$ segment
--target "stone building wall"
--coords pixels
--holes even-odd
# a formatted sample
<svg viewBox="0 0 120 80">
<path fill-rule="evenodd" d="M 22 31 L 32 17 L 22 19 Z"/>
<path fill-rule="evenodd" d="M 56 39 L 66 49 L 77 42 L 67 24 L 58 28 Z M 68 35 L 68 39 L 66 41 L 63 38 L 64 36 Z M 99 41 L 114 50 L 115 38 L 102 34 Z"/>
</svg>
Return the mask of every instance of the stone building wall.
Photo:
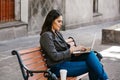
<svg viewBox="0 0 120 80">
<path fill-rule="evenodd" d="M 73 0 L 75 1 L 71 0 L 34 0 L 36 1 L 32 0 L 29 0 L 29 19 L 28 28 L 29 34 L 34 34 L 34 32 L 40 32 L 41 28 L 42 23 L 43 24 L 45 16 L 46 16 L 47 12 L 49 12 L 49 10 L 54 9 L 58 9 L 62 11 L 64 19 L 64 25 L 65 29 L 75 28 L 76 25 L 82 25 L 82 26 L 84 25 L 100 23 L 102 22 L 109 21 L 119 20 L 120 18 L 120 7 L 119 2 L 120 4 L 119 0 L 98 0 L 98 13 L 101 15 L 95 16 L 94 17 L 93 8 L 93 0 Z"/>
<path fill-rule="evenodd" d="M 81 25 L 94 24 L 102 22 L 109 21 L 119 20 L 120 18 L 120 1 L 118 0 L 98 0 L 98 13 L 95 17 L 95 15 L 93 11 L 93 0 L 73 0 L 75 1 L 71 0 L 64 0 L 66 1 L 65 4 L 65 12 L 66 24 L 66 28 L 74 28 L 73 26 L 77 25 Z"/>
<path fill-rule="evenodd" d="M 63 10 L 62 7 L 62 2 L 64 1 L 60 0 L 34 0 L 36 1 L 32 0 L 29 0 L 29 10 L 28 14 L 29 12 L 28 30 L 30 35 L 33 34 L 39 33 L 41 31 L 41 27 L 48 12 L 52 9 L 58 9 L 62 11 Z"/>
<path fill-rule="evenodd" d="M 113 19 L 120 16 L 120 11 L 119 13 L 120 9 L 120 3 L 119 2 L 120 0 L 99 0 L 99 12 L 103 14 L 102 15 L 103 19 L 108 19 L 113 18 Z"/>
<path fill-rule="evenodd" d="M 92 9 L 92 0 L 73 0 L 75 1 L 71 0 L 66 0 L 65 8 L 65 12 L 66 24 L 66 28 L 70 28 L 72 26 L 73 28 L 74 25 L 78 25 L 83 23 L 87 23 L 92 21 L 92 14 L 93 16 Z"/>
<path fill-rule="evenodd" d="M 41 27 L 44 21 L 45 17 L 50 10 L 53 9 L 59 9 L 63 14 L 64 21 L 63 25 L 63 29 L 67 29 L 76 28 L 76 26 L 83 27 L 84 25 L 88 25 L 93 24 L 100 23 L 108 21 L 120 20 L 120 0 L 98 0 L 98 11 L 97 16 L 93 11 L 93 1 L 95 0 L 15 0 L 15 20 L 18 22 L 13 22 L 12 26 L 8 21 L 7 26 L 1 27 L 2 26 L 0 23 L 0 41 L 3 40 L 15 39 L 16 38 L 29 35 L 39 34 L 41 30 Z M 8 35 L 8 37 L 4 36 L 7 35 Z M 23 1 L 23 3 L 20 2 Z M 28 5 L 28 6 L 26 5 L 27 3 Z M 20 24 L 19 26 L 18 23 Z M 24 14 L 25 12 L 25 16 Z M 17 27 L 18 25 L 19 27 Z M 25 21 L 27 22 L 24 22 Z M 16 25 L 17 23 L 17 26 Z M 23 33 L 25 34 L 22 34 Z"/>
</svg>

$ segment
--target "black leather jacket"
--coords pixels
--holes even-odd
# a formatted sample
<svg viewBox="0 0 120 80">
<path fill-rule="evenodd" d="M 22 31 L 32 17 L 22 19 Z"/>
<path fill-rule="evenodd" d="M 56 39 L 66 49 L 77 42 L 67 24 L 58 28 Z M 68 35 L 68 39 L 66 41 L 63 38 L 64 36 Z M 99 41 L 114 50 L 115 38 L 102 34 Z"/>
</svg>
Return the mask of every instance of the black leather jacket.
<svg viewBox="0 0 120 80">
<path fill-rule="evenodd" d="M 56 36 L 54 33 L 50 32 L 46 32 L 42 34 L 40 38 L 40 44 L 44 54 L 45 54 L 45 56 L 48 67 L 52 67 L 51 66 L 64 61 L 70 60 L 71 56 L 70 51 L 70 45 L 66 43 L 62 35 L 60 34 L 62 33 L 56 32 Z"/>
</svg>

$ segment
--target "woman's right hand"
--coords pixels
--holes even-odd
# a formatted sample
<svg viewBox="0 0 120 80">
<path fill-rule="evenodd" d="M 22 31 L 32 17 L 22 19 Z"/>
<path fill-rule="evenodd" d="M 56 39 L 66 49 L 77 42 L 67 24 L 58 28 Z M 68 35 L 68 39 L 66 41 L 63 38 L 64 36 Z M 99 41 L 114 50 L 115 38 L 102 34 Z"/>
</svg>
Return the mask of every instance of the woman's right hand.
<svg viewBox="0 0 120 80">
<path fill-rule="evenodd" d="M 73 46 L 71 47 L 70 48 L 70 53 L 72 54 L 75 50 L 75 48 L 77 47 Z"/>
<path fill-rule="evenodd" d="M 77 46 L 73 46 L 71 47 L 70 48 L 70 52 L 73 53 L 75 51 L 87 51 L 89 49 L 83 46 L 79 46 L 75 47 Z"/>
<path fill-rule="evenodd" d="M 70 52 L 72 53 L 76 51 L 85 51 L 87 49 L 85 47 L 81 46 L 73 46 L 71 47 L 70 48 Z"/>
</svg>

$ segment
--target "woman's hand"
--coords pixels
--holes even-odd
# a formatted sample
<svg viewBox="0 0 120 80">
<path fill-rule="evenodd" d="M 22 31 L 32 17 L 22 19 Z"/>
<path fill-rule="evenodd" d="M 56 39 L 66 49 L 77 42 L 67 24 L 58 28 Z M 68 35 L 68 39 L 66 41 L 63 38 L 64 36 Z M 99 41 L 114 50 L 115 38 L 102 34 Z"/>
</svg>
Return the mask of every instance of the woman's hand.
<svg viewBox="0 0 120 80">
<path fill-rule="evenodd" d="M 82 46 L 74 46 L 70 47 L 70 52 L 72 53 L 76 51 L 86 51 L 86 48 Z"/>
<path fill-rule="evenodd" d="M 77 46 L 77 50 L 84 51 L 88 50 L 87 49 L 86 47 L 82 46 Z"/>
<path fill-rule="evenodd" d="M 79 49 L 81 51 L 86 51 L 87 50 L 86 47 L 82 46 L 80 46 Z"/>
<path fill-rule="evenodd" d="M 73 47 L 70 47 L 70 52 L 71 54 L 75 51 L 76 47 L 75 46 L 71 46 Z"/>
<path fill-rule="evenodd" d="M 82 52 L 86 51 L 89 51 L 90 49 L 91 48 L 87 48 L 83 46 L 73 46 L 69 48 L 71 49 L 70 50 L 71 54 L 76 51 L 84 51 Z"/>
</svg>

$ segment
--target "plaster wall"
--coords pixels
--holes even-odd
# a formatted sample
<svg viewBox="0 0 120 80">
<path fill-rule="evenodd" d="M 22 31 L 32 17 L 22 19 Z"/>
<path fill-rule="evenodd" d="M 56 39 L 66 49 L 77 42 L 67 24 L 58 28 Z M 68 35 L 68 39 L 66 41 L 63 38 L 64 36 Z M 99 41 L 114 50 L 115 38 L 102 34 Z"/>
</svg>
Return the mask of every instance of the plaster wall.
<svg viewBox="0 0 120 80">
<path fill-rule="evenodd" d="M 92 11 L 92 7 L 91 4 L 92 6 L 92 1 L 90 0 L 73 0 L 75 1 L 71 0 L 66 0 L 65 8 L 65 12 L 66 24 L 68 27 L 74 25 L 84 23 L 90 22 L 92 19 L 92 15 L 93 15 Z"/>
<path fill-rule="evenodd" d="M 119 12 L 120 8 L 119 10 L 120 7 L 118 6 L 120 5 L 119 0 L 97 0 L 99 1 L 98 4 L 99 2 L 98 7 L 99 5 L 98 10 L 101 14 L 102 12 L 103 20 L 106 19 L 113 18 L 113 19 L 117 17 L 119 17 L 120 13 Z"/>
</svg>

